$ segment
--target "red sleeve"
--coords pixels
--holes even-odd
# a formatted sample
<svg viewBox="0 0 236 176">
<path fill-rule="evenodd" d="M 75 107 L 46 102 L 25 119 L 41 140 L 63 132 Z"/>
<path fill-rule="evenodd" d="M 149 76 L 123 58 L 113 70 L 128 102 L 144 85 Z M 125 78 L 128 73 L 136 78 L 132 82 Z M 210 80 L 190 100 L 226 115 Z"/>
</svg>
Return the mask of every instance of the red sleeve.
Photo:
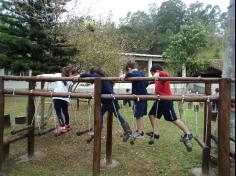
<svg viewBox="0 0 236 176">
<path fill-rule="evenodd" d="M 160 77 L 169 77 L 169 73 L 167 72 L 161 71 L 159 74 Z"/>
</svg>

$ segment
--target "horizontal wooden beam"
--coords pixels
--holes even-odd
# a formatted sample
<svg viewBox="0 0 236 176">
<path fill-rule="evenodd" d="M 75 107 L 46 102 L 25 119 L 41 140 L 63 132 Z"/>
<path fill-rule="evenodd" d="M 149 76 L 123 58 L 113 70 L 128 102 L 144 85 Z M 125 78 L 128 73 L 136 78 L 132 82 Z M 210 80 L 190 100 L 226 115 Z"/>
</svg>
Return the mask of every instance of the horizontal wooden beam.
<svg viewBox="0 0 236 176">
<path fill-rule="evenodd" d="M 3 79 L 6 81 L 14 80 L 15 81 L 34 81 L 39 82 L 43 81 L 48 82 L 61 81 L 65 81 L 84 82 L 94 82 L 96 78 L 89 78 L 69 77 L 46 77 L 26 76 L 3 76 Z M 157 80 L 168 81 L 182 82 L 189 83 L 219 83 L 220 79 L 221 78 L 209 78 L 189 77 L 161 77 Z M 142 77 L 128 78 L 112 77 L 102 77 L 101 80 L 111 81 L 116 82 L 124 82 L 124 83 L 132 81 L 140 81 L 144 80 L 151 81 L 155 81 L 155 78 L 153 77 Z"/>
<path fill-rule="evenodd" d="M 135 100 L 139 101 L 146 100 L 159 100 L 176 101 L 194 102 L 204 102 L 208 100 L 213 101 L 218 99 L 218 97 L 216 96 L 175 96 L 165 96 L 147 95 L 116 95 L 106 94 L 102 94 L 102 99 L 110 99 L 110 100 L 114 99 L 121 100 Z"/>
</svg>

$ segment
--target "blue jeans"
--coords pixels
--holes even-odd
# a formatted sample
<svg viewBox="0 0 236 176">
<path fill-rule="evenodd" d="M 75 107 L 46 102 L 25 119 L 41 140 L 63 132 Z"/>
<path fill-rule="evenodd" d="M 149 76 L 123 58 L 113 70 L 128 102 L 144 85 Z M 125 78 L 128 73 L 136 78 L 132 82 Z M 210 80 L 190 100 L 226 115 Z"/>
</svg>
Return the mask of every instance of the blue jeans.
<svg viewBox="0 0 236 176">
<path fill-rule="evenodd" d="M 118 119 L 120 123 L 120 124 L 124 124 L 125 122 L 125 120 L 121 114 L 120 115 L 119 109 L 119 105 L 117 100 L 115 100 L 108 103 L 104 103 L 102 106 L 101 111 L 101 126 L 103 127 L 104 116 L 107 111 L 112 110 L 112 111 L 114 114 L 117 119 L 118 117 Z"/>
</svg>

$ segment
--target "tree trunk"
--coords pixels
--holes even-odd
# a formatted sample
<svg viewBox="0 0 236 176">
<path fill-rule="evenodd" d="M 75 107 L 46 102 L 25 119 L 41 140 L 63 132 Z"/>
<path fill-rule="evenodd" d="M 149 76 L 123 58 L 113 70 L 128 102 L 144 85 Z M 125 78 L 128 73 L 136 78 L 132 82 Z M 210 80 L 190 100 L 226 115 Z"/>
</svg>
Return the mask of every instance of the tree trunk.
<svg viewBox="0 0 236 176">
<path fill-rule="evenodd" d="M 235 78 L 235 0 L 230 0 L 230 4 L 228 14 L 228 27 L 226 33 L 227 36 L 225 46 L 226 44 L 225 56 L 223 72 L 222 77 L 225 78 Z M 235 139 L 235 112 L 234 108 L 232 108 L 230 120 L 230 135 L 231 139 Z M 235 142 L 231 141 L 230 146 L 231 153 L 234 153 L 235 155 Z M 231 92 L 231 97 L 235 97 L 235 83 L 232 83 Z M 216 149 L 212 151 L 212 156 L 218 158 L 217 153 L 217 146 L 216 146 L 211 147 Z M 218 133 L 214 132 L 216 136 L 218 135 L 216 134 Z"/>
<path fill-rule="evenodd" d="M 235 0 L 230 0 L 230 5 L 228 13 L 229 18 L 228 19 L 228 28 L 227 35 L 228 33 L 226 44 L 226 53 L 225 57 L 223 73 L 222 77 L 227 78 L 235 78 Z M 232 107 L 230 122 L 230 135 L 232 139 L 235 139 L 235 112 Z M 232 87 L 231 94 L 232 97 L 235 97 L 235 83 L 232 83 Z M 235 142 L 231 141 L 231 152 L 235 153 Z"/>
</svg>

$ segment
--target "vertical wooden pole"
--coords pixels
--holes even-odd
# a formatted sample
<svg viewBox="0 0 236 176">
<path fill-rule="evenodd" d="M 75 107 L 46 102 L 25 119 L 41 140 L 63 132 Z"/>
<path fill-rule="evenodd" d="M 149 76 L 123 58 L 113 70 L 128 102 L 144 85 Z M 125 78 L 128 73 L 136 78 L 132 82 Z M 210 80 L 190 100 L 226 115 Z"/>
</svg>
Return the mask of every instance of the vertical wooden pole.
<svg viewBox="0 0 236 176">
<path fill-rule="evenodd" d="M 219 176 L 230 176 L 230 160 L 229 156 L 230 152 L 230 121 L 231 93 L 231 84 L 230 79 L 221 79 L 220 82 L 220 89 L 219 106 L 219 110 L 218 129 L 218 160 Z"/>
<path fill-rule="evenodd" d="M 41 124 L 46 124 L 45 123 L 45 97 L 40 97 L 40 103 L 41 107 L 40 105 L 41 117 Z M 45 85 L 45 82 L 41 82 L 41 90 L 43 90 Z M 43 128 L 46 126 L 43 125 L 42 129 Z"/>
<path fill-rule="evenodd" d="M 111 110 L 108 111 L 107 122 L 107 133 L 106 148 L 106 163 L 107 165 L 112 164 L 112 131 L 113 115 L 113 111 Z"/>
<path fill-rule="evenodd" d="M 212 103 L 208 102 L 206 104 L 205 102 L 204 113 L 204 141 L 206 145 L 209 148 L 205 148 L 203 149 L 202 164 L 202 173 L 205 174 L 209 174 L 210 163 L 210 159 L 211 143 L 211 113 L 212 109 L 211 104 Z M 211 91 L 211 84 L 207 84 L 206 82 L 205 87 L 205 94 L 210 96 L 212 92 Z"/>
<path fill-rule="evenodd" d="M 34 96 L 30 95 L 29 94 L 28 98 L 27 113 L 28 125 L 32 125 L 33 127 L 34 128 L 29 128 L 28 133 L 28 157 L 32 157 L 34 154 L 34 145 L 35 141 L 34 136 L 35 136 L 34 134 L 34 130 L 35 128 L 34 127 L 35 123 L 33 119 L 34 117 L 35 109 L 34 100 Z M 35 88 L 35 82 L 29 82 L 29 90 L 34 90 Z"/>
<path fill-rule="evenodd" d="M 94 99 L 95 103 L 94 114 L 94 144 L 93 161 L 93 176 L 99 176 L 100 174 L 100 168 L 101 150 L 101 79 L 99 78 L 98 77 L 95 81 L 95 94 Z"/>
<path fill-rule="evenodd" d="M 0 77 L 0 147 L 1 145 L 0 152 L 0 175 L 2 175 L 3 167 L 3 157 L 4 153 L 3 149 L 3 145 L 4 129 L 4 106 L 5 102 L 4 91 L 4 81 L 3 77 Z"/>
</svg>

